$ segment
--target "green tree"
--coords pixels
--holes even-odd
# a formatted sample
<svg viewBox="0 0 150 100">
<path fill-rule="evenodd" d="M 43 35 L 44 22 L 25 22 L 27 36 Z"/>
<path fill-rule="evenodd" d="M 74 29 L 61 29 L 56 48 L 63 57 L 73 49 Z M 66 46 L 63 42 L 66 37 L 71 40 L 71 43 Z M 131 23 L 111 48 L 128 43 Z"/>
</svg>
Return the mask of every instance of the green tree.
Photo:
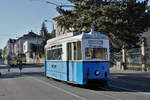
<svg viewBox="0 0 150 100">
<path fill-rule="evenodd" d="M 54 29 L 49 35 L 48 33 L 46 37 L 41 44 L 42 52 L 43 54 L 44 52 L 44 47 L 46 44 L 47 40 L 54 38 L 55 36 L 56 31 Z"/>
<path fill-rule="evenodd" d="M 44 48 L 46 44 L 47 40 L 55 37 L 55 30 L 54 30 L 50 33 L 52 34 L 47 34 L 45 38 L 44 39 L 41 44 L 31 44 L 33 43 L 30 44 L 31 52 L 31 53 L 35 53 L 37 55 L 35 56 L 40 56 L 41 57 L 44 53 Z"/>
<path fill-rule="evenodd" d="M 89 32 L 92 27 L 95 31 L 100 31 L 100 32 L 109 36 L 110 37 L 111 45 L 113 45 L 113 47 L 121 49 L 121 48 L 124 44 L 125 47 L 135 46 L 140 39 L 141 33 L 143 33 L 149 26 L 150 28 L 150 22 L 147 20 L 150 20 L 150 16 L 144 11 L 148 8 L 147 7 L 148 0 L 145 0 L 140 2 L 137 0 L 88 0 L 67 0 L 74 4 L 74 8 L 71 10 L 66 10 L 60 7 L 57 7 L 57 10 L 60 14 L 61 15 L 55 18 L 59 26 L 62 26 L 69 30 L 71 27 L 75 31 L 82 32 L 80 31 Z"/>
<path fill-rule="evenodd" d="M 46 37 L 48 33 L 45 23 L 43 21 L 40 33 L 43 38 L 47 38 Z"/>
<path fill-rule="evenodd" d="M 0 50 L 0 59 L 1 59 L 3 54 L 3 50 L 1 48 Z"/>
<path fill-rule="evenodd" d="M 6 51 L 7 53 L 6 48 L 7 50 L 6 46 L 3 50 L 3 56 L 6 56 Z"/>
</svg>

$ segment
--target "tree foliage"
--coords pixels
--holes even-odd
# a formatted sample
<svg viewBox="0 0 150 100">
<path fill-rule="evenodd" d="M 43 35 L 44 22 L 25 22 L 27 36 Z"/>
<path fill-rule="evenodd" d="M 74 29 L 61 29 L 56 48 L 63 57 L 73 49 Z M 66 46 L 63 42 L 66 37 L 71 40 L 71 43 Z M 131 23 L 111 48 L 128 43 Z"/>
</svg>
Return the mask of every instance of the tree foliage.
<svg viewBox="0 0 150 100">
<path fill-rule="evenodd" d="M 5 46 L 3 50 L 3 55 L 6 56 L 7 52 L 7 48 Z"/>
<path fill-rule="evenodd" d="M 60 14 L 61 15 L 55 18 L 59 26 L 62 26 L 71 31 L 70 29 L 74 29 L 74 31 L 78 31 L 79 32 L 83 31 L 85 32 L 89 32 L 92 27 L 95 31 L 99 31 L 104 34 L 108 35 L 113 46 L 117 47 L 115 48 L 121 48 L 124 44 L 126 47 L 135 45 L 138 41 L 139 43 L 141 33 L 143 33 L 149 26 L 150 28 L 150 22 L 147 20 L 150 20 L 150 16 L 144 11 L 148 8 L 147 7 L 148 0 L 143 0 L 145 1 L 138 2 L 138 0 L 108 0 L 110 1 L 104 0 L 67 0 L 74 4 L 74 8 L 71 10 L 66 10 L 60 7 L 57 7 L 57 10 Z"/>
<path fill-rule="evenodd" d="M 53 30 L 51 34 L 47 34 L 45 38 L 44 39 L 41 44 L 33 44 L 31 43 L 30 45 L 31 53 L 35 53 L 37 55 L 42 56 L 40 55 L 44 54 L 44 48 L 46 44 L 47 40 L 55 37 L 55 30 Z"/>
<path fill-rule="evenodd" d="M 0 50 L 0 59 L 1 59 L 3 54 L 3 50 L 1 48 Z"/>
<path fill-rule="evenodd" d="M 31 52 L 36 54 L 40 52 L 41 52 L 41 45 L 39 44 L 32 44 L 31 42 L 30 46 Z"/>
<path fill-rule="evenodd" d="M 43 34 L 47 35 L 48 33 L 45 23 L 43 21 L 40 33 L 42 37 L 42 33 Z"/>
<path fill-rule="evenodd" d="M 51 39 L 55 37 L 55 30 L 54 30 L 49 34 L 47 34 L 46 38 L 42 41 L 41 45 L 42 51 L 43 54 L 44 52 L 44 48 L 46 44 L 47 40 Z"/>
</svg>

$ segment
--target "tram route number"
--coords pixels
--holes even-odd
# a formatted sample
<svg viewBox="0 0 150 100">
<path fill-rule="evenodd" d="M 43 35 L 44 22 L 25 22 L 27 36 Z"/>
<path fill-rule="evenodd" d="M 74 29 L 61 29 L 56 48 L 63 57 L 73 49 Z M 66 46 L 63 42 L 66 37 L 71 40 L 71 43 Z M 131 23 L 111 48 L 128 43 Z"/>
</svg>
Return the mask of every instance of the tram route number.
<svg viewBox="0 0 150 100">
<path fill-rule="evenodd" d="M 102 47 L 103 45 L 103 41 L 101 40 L 96 40 L 98 41 L 93 40 L 89 40 L 88 43 L 89 47 Z"/>
</svg>

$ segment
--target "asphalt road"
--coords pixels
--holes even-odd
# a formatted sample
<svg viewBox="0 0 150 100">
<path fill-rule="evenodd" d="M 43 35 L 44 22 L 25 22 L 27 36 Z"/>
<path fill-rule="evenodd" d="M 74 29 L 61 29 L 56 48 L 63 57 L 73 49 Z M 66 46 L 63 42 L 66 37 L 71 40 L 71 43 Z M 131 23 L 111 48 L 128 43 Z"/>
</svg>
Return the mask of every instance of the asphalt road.
<svg viewBox="0 0 150 100">
<path fill-rule="evenodd" d="M 110 87 L 99 87 L 95 89 L 87 88 L 75 85 L 68 84 L 66 83 L 51 79 L 48 79 L 44 77 L 44 67 L 43 67 L 36 65 L 28 65 L 24 66 L 22 73 L 20 73 L 18 68 L 12 68 L 10 72 L 7 72 L 7 66 L 2 64 L 0 64 L 0 72 L 2 72 L 2 75 L 0 79 L 0 100 L 150 100 L 150 74 L 140 73 L 120 73 L 112 72 L 111 79 L 111 83 Z"/>
</svg>

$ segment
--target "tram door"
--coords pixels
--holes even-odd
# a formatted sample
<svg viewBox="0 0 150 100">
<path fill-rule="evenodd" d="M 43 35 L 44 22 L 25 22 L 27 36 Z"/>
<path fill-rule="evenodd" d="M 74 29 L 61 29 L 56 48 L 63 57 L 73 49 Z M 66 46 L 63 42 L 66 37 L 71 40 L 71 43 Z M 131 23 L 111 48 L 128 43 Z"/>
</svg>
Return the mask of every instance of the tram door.
<svg viewBox="0 0 150 100">
<path fill-rule="evenodd" d="M 75 75 L 76 77 L 75 72 L 75 68 L 74 55 L 74 47 L 75 43 L 73 41 L 72 43 L 68 43 L 67 46 L 67 61 L 68 59 L 67 63 L 68 67 L 67 65 L 68 71 L 68 77 L 69 75 L 68 80 L 74 82 L 75 80 Z"/>
<path fill-rule="evenodd" d="M 68 73 L 69 77 L 68 76 L 69 80 L 70 81 L 76 81 L 77 76 L 76 78 L 77 74 L 76 76 L 77 72 L 77 65 L 76 67 L 77 63 L 77 60 L 81 60 L 82 59 L 81 48 L 81 41 L 77 41 L 77 42 L 68 43 L 67 46 L 67 61 L 68 59 L 67 64 L 69 66 L 66 66 L 70 69 L 68 71 L 69 75 Z"/>
<path fill-rule="evenodd" d="M 73 72 L 74 74 L 73 70 L 73 68 L 72 64 L 73 66 L 72 61 L 72 43 L 67 43 L 67 80 L 69 81 L 73 81 L 74 77 L 73 79 Z"/>
</svg>

